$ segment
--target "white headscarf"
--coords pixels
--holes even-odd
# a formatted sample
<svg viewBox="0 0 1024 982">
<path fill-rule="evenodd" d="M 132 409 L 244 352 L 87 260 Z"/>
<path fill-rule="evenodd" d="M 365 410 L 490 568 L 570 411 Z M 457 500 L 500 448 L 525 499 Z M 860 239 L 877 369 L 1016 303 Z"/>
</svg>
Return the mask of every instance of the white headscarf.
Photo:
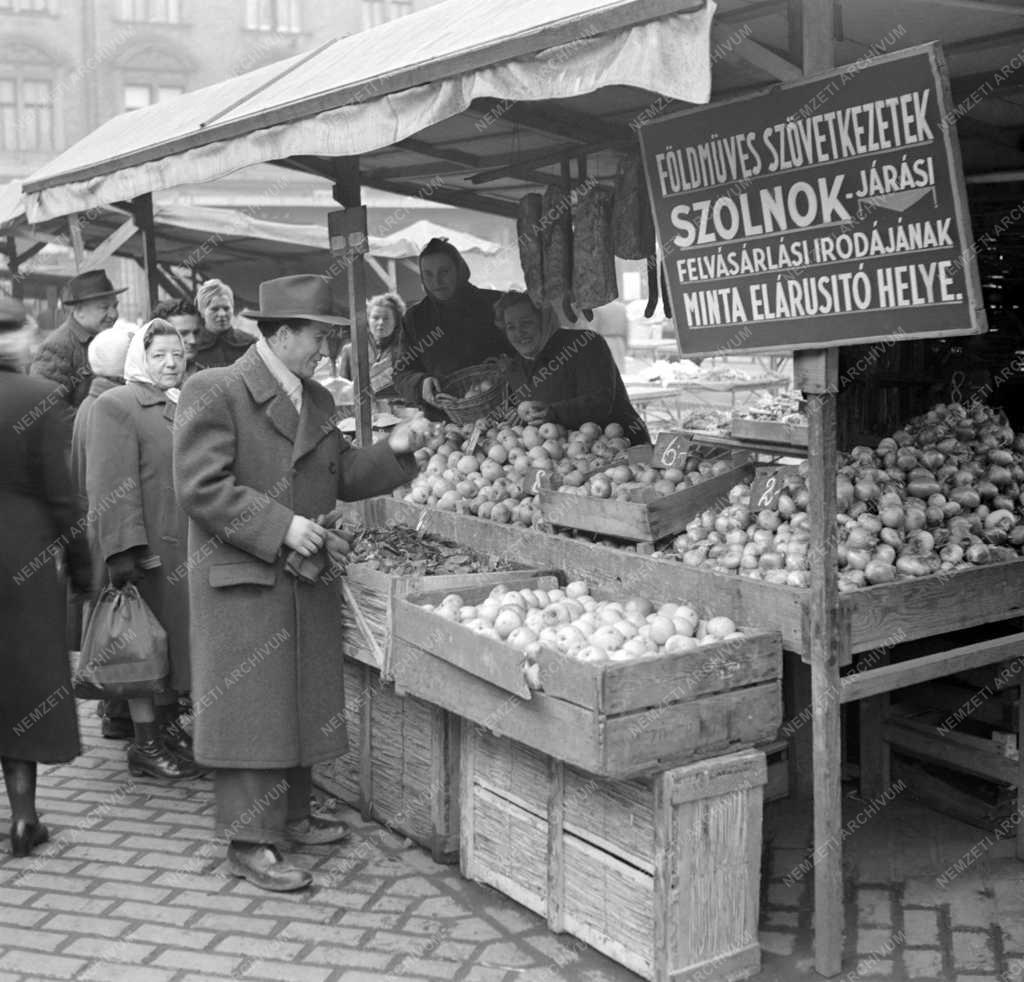
<svg viewBox="0 0 1024 982">
<path fill-rule="evenodd" d="M 96 375 L 116 378 L 123 377 L 124 367 L 128 347 L 134 332 L 116 326 L 101 331 L 92 338 L 88 350 L 88 359 L 90 367 Z"/>
<path fill-rule="evenodd" d="M 144 343 L 148 328 L 157 320 L 163 320 L 158 318 L 145 323 L 133 336 L 129 344 L 124 367 L 124 377 L 126 381 L 133 381 L 146 383 L 160 388 L 151 375 L 148 368 Z M 181 388 L 173 387 L 164 391 L 167 398 L 172 404 L 177 404 Z M 182 346 L 184 352 L 184 342 Z"/>
</svg>

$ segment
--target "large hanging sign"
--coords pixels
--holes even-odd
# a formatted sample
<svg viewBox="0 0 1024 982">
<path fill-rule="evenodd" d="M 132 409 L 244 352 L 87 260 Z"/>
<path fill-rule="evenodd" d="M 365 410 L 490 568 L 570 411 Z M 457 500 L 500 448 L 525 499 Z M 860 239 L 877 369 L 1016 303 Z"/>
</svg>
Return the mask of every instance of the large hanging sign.
<svg viewBox="0 0 1024 982">
<path fill-rule="evenodd" d="M 742 349 L 787 350 L 984 332 L 986 328 L 945 64 L 939 46 L 930 44 L 746 97 L 647 122 L 640 127 L 640 140 L 680 347 L 684 353 L 708 355 Z"/>
</svg>

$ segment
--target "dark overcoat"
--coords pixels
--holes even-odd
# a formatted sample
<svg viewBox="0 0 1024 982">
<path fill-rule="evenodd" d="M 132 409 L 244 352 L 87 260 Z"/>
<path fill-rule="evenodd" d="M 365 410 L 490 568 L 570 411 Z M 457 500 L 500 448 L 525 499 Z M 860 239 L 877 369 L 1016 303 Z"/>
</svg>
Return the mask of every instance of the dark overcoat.
<svg viewBox="0 0 1024 982">
<path fill-rule="evenodd" d="M 65 630 L 66 586 L 54 556 L 61 554 L 76 586 L 84 592 L 89 586 L 89 560 L 84 517 L 78 510 L 64 451 L 70 441 L 71 411 L 55 383 L 7 370 L 0 371 L 0 572 L 0 755 L 52 764 L 73 759 L 80 751 L 76 710 L 72 690 Z"/>
<path fill-rule="evenodd" d="M 72 435 L 70 460 L 72 481 L 79 499 L 79 503 L 83 510 L 88 510 L 85 467 L 87 435 L 91 427 L 92 408 L 97 398 L 110 389 L 123 384 L 123 380 L 104 376 L 94 376 L 88 392 L 75 413 Z"/>
<path fill-rule="evenodd" d="M 157 386 L 131 380 L 102 394 L 93 404 L 86 441 L 86 484 L 98 556 L 104 562 L 116 554 L 142 545 L 161 559 L 159 568 L 147 570 L 137 588 L 167 634 L 170 668 L 169 687 L 180 694 L 190 691 L 190 676 L 187 579 L 173 573 L 185 562 L 187 543 L 187 518 L 175 500 L 172 469 L 174 405 Z"/>
<path fill-rule="evenodd" d="M 235 328 L 231 328 L 219 334 L 214 334 L 201 325 L 198 332 L 193 372 L 210 368 L 229 366 L 239 359 L 255 341 L 253 336 Z"/>
<path fill-rule="evenodd" d="M 648 443 L 650 439 L 645 425 L 630 401 L 625 386 L 606 341 L 594 331 L 556 329 L 540 353 L 531 360 L 517 354 L 509 368 L 510 400 L 513 404 L 534 400 L 547 403 L 553 420 L 573 430 L 589 421 L 604 426 L 614 422 L 622 425 L 626 436 L 633 445 Z"/>
<path fill-rule="evenodd" d="M 188 571 L 192 620 L 193 697 L 196 759 L 210 767 L 250 769 L 289 768 L 335 758 L 346 751 L 340 610 L 337 586 L 326 580 L 308 585 L 283 570 L 283 540 L 295 514 L 315 519 L 334 508 L 338 498 L 352 500 L 388 492 L 416 473 L 412 456 L 395 457 L 385 442 L 355 450 L 344 440 L 334 424 L 335 407 L 329 392 L 313 380 L 304 380 L 302 418 L 253 348 L 232 367 L 199 372 L 184 384 L 175 424 L 175 485 L 179 500 L 190 518 Z"/>
<path fill-rule="evenodd" d="M 88 393 L 94 375 L 88 361 L 88 347 L 94 335 L 81 326 L 69 315 L 66 320 L 49 334 L 42 343 L 32 363 L 30 373 L 49 379 L 62 387 L 65 397 L 76 410 Z"/>
</svg>

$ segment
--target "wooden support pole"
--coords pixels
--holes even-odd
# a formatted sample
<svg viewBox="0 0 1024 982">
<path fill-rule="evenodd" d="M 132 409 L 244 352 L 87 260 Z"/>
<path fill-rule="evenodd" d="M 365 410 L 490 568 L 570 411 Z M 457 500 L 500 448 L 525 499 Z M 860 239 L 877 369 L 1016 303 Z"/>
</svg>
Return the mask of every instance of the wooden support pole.
<svg viewBox="0 0 1024 982">
<path fill-rule="evenodd" d="M 157 253 L 153 211 L 152 194 L 143 194 L 132 200 L 131 207 L 135 224 L 142 233 L 143 253 L 142 263 L 147 277 L 148 310 L 147 317 L 157 303 L 159 283 L 157 264 Z"/>
<path fill-rule="evenodd" d="M 844 662 L 843 648 L 849 644 L 848 629 L 840 631 L 837 573 L 836 511 L 838 348 L 797 353 L 794 362 L 795 384 L 808 395 L 809 437 L 809 521 L 811 530 L 810 557 L 810 609 L 808 637 L 812 699 L 815 873 L 814 918 L 815 968 L 822 976 L 832 977 L 841 971 L 844 918 L 842 879 L 842 837 L 840 665 Z M 806 77 L 834 68 L 835 5 L 833 0 L 790 0 L 790 55 L 798 60 Z"/>
<path fill-rule="evenodd" d="M 6 237 L 6 252 L 11 282 L 11 295 L 14 299 L 21 300 L 24 296 L 23 282 L 19 272 L 19 258 L 17 252 L 16 242 L 13 236 Z"/>
<path fill-rule="evenodd" d="M 80 272 L 85 259 L 85 252 L 81 228 L 77 214 L 72 214 L 67 217 L 68 232 L 72 247 L 74 258 L 76 273 Z"/>
<path fill-rule="evenodd" d="M 347 287 L 352 353 L 353 379 L 356 396 L 356 433 L 360 445 L 367 448 L 372 442 L 372 412 L 373 394 L 370 386 L 368 326 L 366 308 L 365 265 L 363 255 L 351 253 L 346 257 Z M 335 179 L 332 192 L 335 199 L 345 210 L 361 208 L 360 162 L 358 157 L 349 157 L 336 162 Z M 365 231 L 365 210 L 363 231 Z"/>
</svg>

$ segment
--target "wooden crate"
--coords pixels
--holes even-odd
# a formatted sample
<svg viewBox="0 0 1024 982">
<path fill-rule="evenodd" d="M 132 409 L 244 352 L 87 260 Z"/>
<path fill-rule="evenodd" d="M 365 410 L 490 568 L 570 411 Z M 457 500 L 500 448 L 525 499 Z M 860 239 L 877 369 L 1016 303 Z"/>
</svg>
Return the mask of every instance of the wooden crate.
<svg viewBox="0 0 1024 982">
<path fill-rule="evenodd" d="M 774 420 L 756 420 L 738 416 L 732 416 L 730 428 L 732 438 L 779 444 L 784 446 L 807 447 L 809 428 L 806 424 L 792 424 Z"/>
<path fill-rule="evenodd" d="M 346 658 L 344 666 L 344 682 L 346 690 L 346 722 L 351 748 L 346 755 L 314 767 L 314 781 L 340 800 L 359 810 L 366 819 L 373 819 L 427 848 L 438 862 L 456 862 L 458 847 L 458 789 L 459 719 L 444 710 L 414 698 L 399 696 L 375 668 Z"/>
<path fill-rule="evenodd" d="M 397 689 L 445 708 L 498 733 L 602 776 L 629 777 L 774 739 L 782 719 L 781 680 L 781 638 L 777 632 L 752 633 L 739 640 L 708 645 L 685 653 L 620 662 L 584 663 L 545 648 L 536 657 L 540 692 L 526 682 L 522 653 L 503 642 L 487 638 L 418 605 L 439 602 L 441 595 L 429 593 L 395 599 L 394 610 L 394 670 Z M 460 591 L 467 605 L 481 602 L 491 589 L 478 587 Z M 535 584 L 549 587 L 555 581 L 539 579 Z"/>
<path fill-rule="evenodd" d="M 647 980 L 736 980 L 760 971 L 758 932 L 763 786 L 767 777 L 763 752 L 749 750 L 666 771 L 648 780 L 610 781 L 571 767 L 519 744 L 465 723 L 462 736 L 460 865 L 464 876 L 494 887 L 545 918 L 553 930 L 569 932 Z"/>
<path fill-rule="evenodd" d="M 448 593 L 476 585 L 509 582 L 537 572 L 528 568 L 467 574 L 426 575 L 396 575 L 380 571 L 365 564 L 352 564 L 346 568 L 346 575 L 338 580 L 342 603 L 342 642 L 345 655 L 380 671 L 385 679 L 391 681 L 392 618 L 391 611 L 394 598 L 426 590 Z"/>
<path fill-rule="evenodd" d="M 539 509 L 543 519 L 552 525 L 577 529 L 629 540 L 654 542 L 683 531 L 691 519 L 707 508 L 727 503 L 729 490 L 742 480 L 752 477 L 755 469 L 749 463 L 675 493 L 654 498 L 647 502 L 597 498 L 554 491 L 541 491 L 538 496 Z"/>
</svg>

